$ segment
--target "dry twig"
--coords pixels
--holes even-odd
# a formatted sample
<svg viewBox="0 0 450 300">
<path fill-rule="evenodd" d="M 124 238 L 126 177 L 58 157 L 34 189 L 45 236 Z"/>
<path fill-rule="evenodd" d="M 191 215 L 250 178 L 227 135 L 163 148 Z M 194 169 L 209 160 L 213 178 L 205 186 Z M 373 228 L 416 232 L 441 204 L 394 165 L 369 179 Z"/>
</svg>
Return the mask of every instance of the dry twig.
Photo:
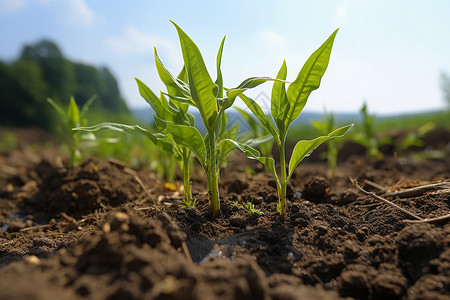
<svg viewBox="0 0 450 300">
<path fill-rule="evenodd" d="M 401 222 L 408 223 L 428 223 L 450 219 L 450 214 L 438 217 L 432 218 L 422 218 L 407 210 L 395 204 L 384 198 L 379 196 L 372 192 L 369 192 L 361 188 L 358 184 L 356 179 L 350 178 L 352 185 L 359 190 L 365 194 L 370 196 L 380 201 L 390 205 L 399 210 L 411 216 L 417 220 L 404 220 Z M 450 182 L 441 182 L 443 183 L 438 183 L 421 186 L 405 190 L 404 191 L 387 194 L 384 196 L 397 196 L 401 195 L 406 196 L 417 195 L 418 192 L 420 195 L 427 191 L 443 188 L 449 188 Z"/>
<path fill-rule="evenodd" d="M 407 189 L 390 193 L 383 195 L 386 197 L 412 197 L 419 196 L 425 193 L 425 192 L 446 188 L 450 188 L 450 182 L 446 181 L 448 182 L 442 182 L 424 185 Z"/>
<path fill-rule="evenodd" d="M 356 179 L 350 178 L 352 185 L 359 190 L 365 194 L 370 196 L 380 201 L 392 206 L 397 209 L 409 215 L 418 220 L 422 220 L 424 219 L 411 212 L 397 205 L 386 199 L 379 196 L 372 192 L 369 192 L 361 188 L 358 184 Z"/>
</svg>

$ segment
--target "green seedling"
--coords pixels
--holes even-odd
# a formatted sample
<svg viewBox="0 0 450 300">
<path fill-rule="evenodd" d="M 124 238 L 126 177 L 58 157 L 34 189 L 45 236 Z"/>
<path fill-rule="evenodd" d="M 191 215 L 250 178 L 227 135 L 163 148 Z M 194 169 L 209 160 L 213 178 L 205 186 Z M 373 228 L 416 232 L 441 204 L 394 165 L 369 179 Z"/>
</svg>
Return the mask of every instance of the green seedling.
<svg viewBox="0 0 450 300">
<path fill-rule="evenodd" d="M 385 138 L 381 140 L 378 139 L 375 133 L 375 116 L 368 113 L 367 105 L 365 102 L 360 110 L 363 120 L 363 132 L 359 134 L 356 134 L 353 140 L 366 148 L 366 152 L 367 156 L 371 159 L 382 159 L 383 155 L 379 150 L 379 146 L 382 144 L 388 144 L 393 142 L 390 138 Z"/>
<path fill-rule="evenodd" d="M 425 143 L 422 139 L 424 135 L 434 128 L 435 128 L 435 124 L 431 122 L 429 122 L 425 124 L 416 129 L 418 130 L 409 131 L 401 142 L 398 146 L 399 150 L 403 152 L 407 151 L 408 148 L 413 147 L 422 147 L 426 144 Z"/>
<path fill-rule="evenodd" d="M 160 59 L 155 48 L 155 55 L 156 65 L 160 78 L 166 86 L 175 92 L 163 93 L 175 103 L 187 105 L 197 108 L 207 132 L 204 136 L 190 123 L 181 124 L 169 119 L 155 117 L 155 123 L 159 130 L 172 137 L 178 145 L 189 148 L 195 155 L 200 163 L 206 175 L 212 213 L 216 215 L 220 209 L 219 187 L 218 189 L 219 177 L 220 150 L 226 144 L 234 145 L 250 151 L 255 150 L 249 146 L 230 139 L 221 137 L 221 132 L 226 126 L 225 111 L 233 105 L 236 97 L 246 90 L 257 86 L 272 79 L 265 77 L 252 77 L 245 80 L 235 88 L 228 89 L 224 87 L 221 65 L 222 55 L 225 38 L 223 38 L 217 55 L 216 65 L 217 69 L 217 77 L 214 82 L 210 76 L 199 49 L 192 39 L 176 24 L 172 22 L 176 28 L 180 42 L 186 74 L 184 78 L 176 78 L 169 72 Z"/>
<path fill-rule="evenodd" d="M 243 205 L 237 201 L 233 201 L 233 206 L 238 207 L 236 208 L 245 210 L 248 214 L 252 214 L 255 213 L 261 215 L 265 214 L 253 206 L 255 205 L 248 201 L 245 205 Z"/>
<path fill-rule="evenodd" d="M 337 158 L 339 150 L 342 146 L 342 143 L 335 139 L 331 139 L 327 141 L 326 159 L 331 175 L 331 177 L 334 178 L 336 173 L 337 165 Z M 318 121 L 313 121 L 312 124 L 315 128 L 319 130 L 321 134 L 327 134 L 333 130 L 335 126 L 334 121 L 334 115 L 331 113 L 328 114 L 325 110 L 324 113 L 324 119 L 322 122 Z"/>
<path fill-rule="evenodd" d="M 184 145 L 179 143 L 170 135 L 160 133 L 153 133 L 137 125 L 133 126 L 115 123 L 106 122 L 90 127 L 85 127 L 77 128 L 76 130 L 92 131 L 105 130 L 113 130 L 133 134 L 142 135 L 148 138 L 159 148 L 174 158 L 182 173 L 184 192 L 185 196 L 184 201 L 185 205 L 191 207 L 195 205 L 192 198 L 190 179 L 191 150 Z M 194 117 L 187 113 L 188 105 L 169 102 L 163 94 L 158 97 L 140 80 L 136 79 L 137 84 L 141 95 L 152 108 L 155 112 L 155 120 L 169 120 L 175 124 L 182 126 L 189 125 L 194 123 Z M 172 172 L 176 169 L 174 165 L 170 165 L 168 170 L 164 172 L 169 176 L 175 176 Z M 160 164 L 167 162 L 171 162 L 173 158 L 167 158 L 160 160 Z M 177 95 L 168 87 L 168 91 L 174 98 Z M 184 67 L 179 76 L 181 78 L 185 77 Z"/>
<path fill-rule="evenodd" d="M 276 180 L 278 195 L 278 211 L 281 215 L 285 214 L 286 196 L 287 183 L 293 174 L 295 169 L 303 159 L 322 143 L 332 138 L 341 137 L 346 134 L 353 124 L 348 125 L 335 130 L 325 136 L 322 136 L 312 140 L 303 140 L 298 142 L 295 146 L 289 161 L 288 170 L 286 170 L 286 138 L 288 129 L 292 122 L 298 118 L 305 105 L 310 94 L 320 86 L 321 79 L 328 65 L 333 43 L 338 30 L 336 30 L 331 35 L 308 59 L 295 80 L 289 86 L 286 91 L 285 83 L 287 72 L 286 62 L 283 62 L 277 76 L 278 81 L 274 82 L 271 98 L 271 112 L 272 118 L 266 115 L 259 105 L 252 99 L 242 94 L 240 96 L 247 106 L 259 120 L 262 126 L 268 130 L 273 137 L 279 150 L 281 167 L 279 176 L 277 175 L 274 158 L 268 157 L 259 157 L 254 155 L 254 151 L 244 151 L 249 158 L 257 159 L 265 165 L 273 174 Z"/>
<path fill-rule="evenodd" d="M 52 107 L 56 110 L 60 117 L 61 122 L 63 126 L 63 134 L 65 137 L 70 149 L 69 166 L 71 168 L 81 163 L 83 158 L 79 149 L 79 143 L 83 137 L 79 132 L 71 130 L 74 128 L 87 125 L 87 120 L 85 116 L 94 100 L 95 100 L 96 96 L 93 96 L 84 104 L 80 110 L 73 96 L 72 98 L 71 96 L 67 112 L 64 111 L 61 106 L 49 98 L 47 100 Z M 92 135 L 88 135 L 85 139 L 93 139 Z"/>
</svg>

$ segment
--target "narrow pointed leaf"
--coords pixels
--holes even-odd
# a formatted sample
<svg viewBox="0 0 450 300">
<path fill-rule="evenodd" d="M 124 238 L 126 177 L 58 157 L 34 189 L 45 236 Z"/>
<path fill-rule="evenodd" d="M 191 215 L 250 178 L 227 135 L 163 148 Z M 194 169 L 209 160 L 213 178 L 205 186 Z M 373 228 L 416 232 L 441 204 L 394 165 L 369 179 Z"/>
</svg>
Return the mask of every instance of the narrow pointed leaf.
<svg viewBox="0 0 450 300">
<path fill-rule="evenodd" d="M 221 69 L 221 63 L 223 51 L 223 49 L 226 36 L 222 40 L 217 56 L 217 62 L 216 60 L 217 68 L 217 78 L 215 82 L 218 86 L 218 92 L 217 96 L 218 98 L 222 98 L 223 96 L 223 77 Z"/>
<path fill-rule="evenodd" d="M 330 36 L 309 58 L 300 71 L 295 81 L 290 84 L 287 91 L 287 95 L 290 105 L 289 113 L 286 119 L 286 129 L 297 118 L 303 109 L 311 92 L 320 86 L 321 79 L 327 68 L 329 61 L 334 40 L 338 30 L 335 30 Z"/>
<path fill-rule="evenodd" d="M 175 142 L 180 145 L 188 148 L 194 152 L 202 166 L 206 166 L 206 150 L 203 138 L 200 133 L 196 128 L 192 126 L 180 125 L 170 121 L 166 121 L 159 118 L 155 116 L 155 123 L 159 130 L 165 133 L 172 135 Z"/>
<path fill-rule="evenodd" d="M 239 97 L 244 101 L 247 106 L 252 112 L 259 120 L 264 127 L 270 132 L 277 142 L 278 144 L 279 142 L 279 133 L 272 121 L 265 115 L 263 111 L 259 105 L 252 99 L 251 98 L 244 95 L 245 94 L 240 94 Z"/>
<path fill-rule="evenodd" d="M 158 117 L 166 119 L 171 119 L 175 112 L 169 108 L 168 103 L 164 102 L 165 98 L 163 99 L 159 97 L 156 96 L 150 88 L 141 81 L 139 79 L 135 78 L 135 80 L 138 86 L 140 94 L 145 100 L 152 108 L 155 112 Z"/>
<path fill-rule="evenodd" d="M 234 103 L 235 99 L 242 93 L 247 90 L 258 86 L 268 81 L 277 81 L 277 79 L 275 79 L 268 77 L 251 77 L 246 79 L 237 86 L 237 87 L 229 89 L 226 90 L 227 98 L 225 105 L 225 109 L 231 107 Z"/>
<path fill-rule="evenodd" d="M 275 163 L 274 159 L 270 157 L 261 157 L 259 151 L 255 149 L 249 145 L 244 143 L 241 143 L 231 139 L 225 139 L 220 142 L 221 143 L 230 143 L 232 144 L 244 153 L 248 158 L 257 160 L 264 164 L 264 166 L 268 168 L 272 173 L 277 182 L 277 185 L 279 185 L 279 180 L 277 174 L 276 175 Z"/>
<path fill-rule="evenodd" d="M 311 152 L 324 142 L 332 138 L 340 137 L 344 136 L 353 125 L 354 124 L 348 125 L 335 130 L 326 136 L 322 136 L 312 140 L 303 140 L 298 142 L 295 146 L 293 150 L 289 164 L 289 171 L 288 180 L 292 176 L 293 172 L 298 165 L 303 159 L 311 154 Z"/>
<path fill-rule="evenodd" d="M 62 109 L 62 107 L 51 99 L 52 98 L 47 98 L 48 103 L 55 109 L 60 116 L 61 118 L 64 122 L 65 124 L 67 121 L 67 116 L 66 112 Z"/>
<path fill-rule="evenodd" d="M 155 62 L 159 77 L 166 87 L 168 92 L 169 93 L 175 96 L 180 96 L 179 94 L 183 95 L 184 96 L 188 96 L 189 94 L 189 90 L 187 86 L 181 81 L 181 82 L 175 78 L 173 76 L 167 69 L 162 62 L 157 53 L 156 47 L 154 50 Z"/>
<path fill-rule="evenodd" d="M 80 115 L 79 111 L 78 106 L 74 98 L 75 97 L 70 97 L 70 101 L 69 103 L 67 115 L 71 128 L 73 128 L 79 126 L 80 122 Z"/>
<path fill-rule="evenodd" d="M 208 72 L 202 56 L 197 46 L 187 34 L 176 24 L 172 22 L 176 28 L 179 37 L 185 65 L 187 73 L 190 93 L 192 98 L 200 112 L 204 123 L 208 130 L 212 128 L 210 127 L 215 123 L 218 112 L 216 97 L 218 93 L 218 87 L 212 80 Z"/>
<path fill-rule="evenodd" d="M 174 147 L 172 143 L 167 139 L 167 136 L 159 133 L 153 133 L 137 125 L 126 125 L 122 124 L 105 122 L 106 123 L 101 123 L 97 125 L 88 127 L 81 127 L 75 128 L 72 130 L 80 131 L 84 131 L 93 132 L 103 130 L 112 130 L 125 133 L 129 133 L 137 135 L 144 136 L 151 140 L 155 145 L 167 152 L 174 155 Z"/>
<path fill-rule="evenodd" d="M 236 107 L 234 107 L 245 120 L 247 125 L 249 126 L 251 131 L 255 134 L 258 132 L 258 124 L 254 118 L 246 111 L 240 108 Z"/>
<path fill-rule="evenodd" d="M 285 132 L 286 128 L 285 127 L 285 121 L 290 108 L 290 104 L 286 94 L 285 81 L 275 81 L 273 87 L 271 97 L 271 113 L 277 125 L 280 132 Z M 285 80 L 287 75 L 287 69 L 286 62 L 284 61 L 277 75 L 277 79 Z"/>
<path fill-rule="evenodd" d="M 80 113 L 80 118 L 83 118 L 84 116 L 87 112 L 92 104 L 97 98 L 97 97 L 95 94 L 88 99 L 82 107 Z"/>
</svg>

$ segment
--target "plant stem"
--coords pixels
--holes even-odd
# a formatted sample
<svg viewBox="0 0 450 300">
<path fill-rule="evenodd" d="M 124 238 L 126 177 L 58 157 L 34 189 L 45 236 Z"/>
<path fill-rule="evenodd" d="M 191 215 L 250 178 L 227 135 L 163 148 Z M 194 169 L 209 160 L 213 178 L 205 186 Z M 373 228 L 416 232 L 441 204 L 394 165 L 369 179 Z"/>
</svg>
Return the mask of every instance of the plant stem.
<svg viewBox="0 0 450 300">
<path fill-rule="evenodd" d="M 185 200 L 188 205 L 192 205 L 192 197 L 190 181 L 190 150 L 188 149 L 184 149 L 182 159 L 183 159 L 182 166 L 183 185 L 184 187 Z"/>
<path fill-rule="evenodd" d="M 214 130 L 208 131 L 208 137 L 206 153 L 207 165 L 208 163 L 207 170 L 207 180 L 208 190 L 210 197 L 210 204 L 213 215 L 215 216 L 220 209 L 220 205 L 219 190 L 218 186 L 219 176 L 216 141 L 216 136 Z"/>
<path fill-rule="evenodd" d="M 286 206 L 286 198 L 287 182 L 286 169 L 286 165 L 285 146 L 284 148 L 285 142 L 285 138 L 283 138 L 280 145 L 278 145 L 280 156 L 281 171 L 280 178 L 280 188 L 278 191 L 278 196 L 279 200 L 277 209 L 280 214 L 280 215 L 284 215 L 286 211 L 285 204 Z"/>
</svg>

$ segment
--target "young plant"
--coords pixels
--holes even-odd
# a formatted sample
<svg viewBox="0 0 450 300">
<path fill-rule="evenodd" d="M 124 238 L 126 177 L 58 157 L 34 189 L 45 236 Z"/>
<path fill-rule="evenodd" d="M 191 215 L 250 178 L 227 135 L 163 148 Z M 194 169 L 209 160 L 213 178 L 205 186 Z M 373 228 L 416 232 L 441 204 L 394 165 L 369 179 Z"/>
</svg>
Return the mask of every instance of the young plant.
<svg viewBox="0 0 450 300">
<path fill-rule="evenodd" d="M 77 165 L 82 162 L 82 156 L 78 146 L 81 140 L 81 136 L 79 132 L 71 130 L 74 128 L 87 125 L 87 120 L 85 116 L 96 96 L 93 96 L 84 104 L 80 110 L 73 96 L 72 98 L 71 96 L 67 112 L 64 111 L 63 108 L 51 99 L 47 97 L 47 100 L 52 107 L 56 110 L 60 117 L 61 122 L 63 126 L 63 134 L 68 144 L 70 149 L 69 166 L 71 168 Z"/>
<path fill-rule="evenodd" d="M 342 146 L 342 143 L 334 139 L 327 140 L 327 149 L 326 156 L 327 162 L 332 178 L 334 178 L 336 173 L 337 165 L 337 157 L 339 150 Z M 335 126 L 334 121 L 334 115 L 331 113 L 328 114 L 325 110 L 324 113 L 324 119 L 322 122 L 318 121 L 313 121 L 312 124 L 315 128 L 319 130 L 321 134 L 327 134 L 333 130 Z"/>
<path fill-rule="evenodd" d="M 248 201 L 246 204 L 247 205 L 243 205 L 237 201 L 234 201 L 233 204 L 233 206 L 237 207 L 238 209 L 242 209 L 246 211 L 248 214 L 252 214 L 255 213 L 261 215 L 265 214 L 253 206 L 255 205 Z"/>
<path fill-rule="evenodd" d="M 354 136 L 354 141 L 365 147 L 367 156 L 371 159 L 380 159 L 384 156 L 379 150 L 379 146 L 382 144 L 387 144 L 392 143 L 391 139 L 387 138 L 380 140 L 376 137 L 375 130 L 374 122 L 375 120 L 375 116 L 368 113 L 367 105 L 365 102 L 360 110 L 362 115 L 363 123 L 363 132 Z"/>
<path fill-rule="evenodd" d="M 274 82 L 271 98 L 271 112 L 272 118 L 268 117 L 257 103 L 252 99 L 242 94 L 239 95 L 248 107 L 261 123 L 272 135 L 279 150 L 281 167 L 279 176 L 276 171 L 274 159 L 270 157 L 261 157 L 255 156 L 253 151 L 245 151 L 248 157 L 259 160 L 272 172 L 276 180 L 278 192 L 278 211 L 281 215 L 285 214 L 286 196 L 287 184 L 298 164 L 316 148 L 322 143 L 332 138 L 341 137 L 346 134 L 353 124 L 348 125 L 335 130 L 325 136 L 322 136 L 312 140 L 303 140 L 298 142 L 295 146 L 289 161 L 288 170 L 286 170 L 286 138 L 289 127 L 293 121 L 297 119 L 304 107 L 311 92 L 319 87 L 321 79 L 328 65 L 333 43 L 338 30 L 336 30 L 331 35 L 308 59 L 295 80 L 289 86 L 286 91 L 285 83 L 287 72 L 286 64 L 284 61 L 277 75 L 278 81 Z"/>
<path fill-rule="evenodd" d="M 176 28 L 180 42 L 186 74 L 185 80 L 173 76 L 162 63 L 155 48 L 155 58 L 157 68 L 160 78 L 167 87 L 173 89 L 180 96 L 175 96 L 170 91 L 166 94 L 174 103 L 191 105 L 198 110 L 207 132 L 204 137 L 192 124 L 180 124 L 168 119 L 155 117 L 155 123 L 159 130 L 171 136 L 177 144 L 188 148 L 194 153 L 204 170 L 206 175 L 212 213 L 216 215 L 220 209 L 219 190 L 218 186 L 219 178 L 219 156 L 222 143 L 230 143 L 245 149 L 255 149 L 231 139 L 223 139 L 220 134 L 226 124 L 225 115 L 225 110 L 232 106 L 237 96 L 246 90 L 273 79 L 265 77 L 252 77 L 245 80 L 235 88 L 229 89 L 224 88 L 221 66 L 222 55 L 225 38 L 221 42 L 217 56 L 216 64 L 217 70 L 217 78 L 214 82 L 209 74 L 199 49 L 193 41 L 178 25 L 172 22 Z"/>
<path fill-rule="evenodd" d="M 191 150 L 187 147 L 177 142 L 172 136 L 161 133 L 153 133 L 137 125 L 131 126 L 122 124 L 105 122 L 95 126 L 78 128 L 75 130 L 95 131 L 108 129 L 117 131 L 146 136 L 159 148 L 174 158 L 180 169 L 182 174 L 184 191 L 185 196 L 184 201 L 184 206 L 194 207 L 195 203 L 192 199 L 190 180 Z M 160 98 L 156 96 L 151 89 L 138 79 L 136 79 L 140 94 L 153 109 L 155 113 L 154 117 L 155 121 L 162 119 L 169 120 L 175 124 L 182 126 L 189 124 L 193 126 L 194 122 L 194 117 L 187 113 L 188 105 L 169 102 L 161 92 Z M 168 91 L 173 97 L 177 97 L 177 93 L 168 87 Z M 184 67 L 178 78 L 184 78 L 185 73 Z M 171 172 L 175 170 L 175 166 L 169 166 L 170 169 L 165 171 Z"/>
</svg>

